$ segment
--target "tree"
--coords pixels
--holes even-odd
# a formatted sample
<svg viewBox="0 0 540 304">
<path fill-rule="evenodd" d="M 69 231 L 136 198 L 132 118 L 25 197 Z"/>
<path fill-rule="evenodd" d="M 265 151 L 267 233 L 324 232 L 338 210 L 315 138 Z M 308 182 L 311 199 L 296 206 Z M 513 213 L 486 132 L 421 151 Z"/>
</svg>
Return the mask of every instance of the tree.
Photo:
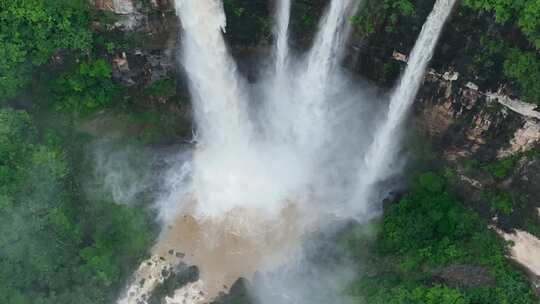
<svg viewBox="0 0 540 304">
<path fill-rule="evenodd" d="M 13 304 L 23 303 L 54 304 L 86 303 L 91 304 L 110 303 L 130 270 L 142 258 L 148 248 L 153 236 L 148 215 L 142 210 L 100 201 L 94 202 L 87 201 L 81 192 L 70 169 L 70 163 L 66 156 L 66 151 L 58 144 L 59 140 L 47 140 L 55 134 L 42 134 L 33 126 L 31 118 L 26 112 L 0 108 L 0 303 Z"/>
<path fill-rule="evenodd" d="M 540 0 L 521 0 L 517 1 L 501 0 L 465 0 L 464 3 L 469 6 L 475 9 L 488 12 L 493 12 L 497 22 L 502 23 L 512 22 L 519 27 L 533 45 L 538 49 L 540 48 Z"/>
<path fill-rule="evenodd" d="M 112 69 L 109 63 L 102 59 L 98 59 L 93 61 L 87 61 L 80 63 L 78 67 L 73 71 L 66 73 L 58 78 L 54 87 L 57 98 L 57 108 L 60 110 L 80 114 L 86 114 L 106 106 L 113 101 L 119 90 L 117 85 L 112 82 Z"/>
<path fill-rule="evenodd" d="M 89 11 L 85 0 L 26 0 L 22 1 L 0 0 L 0 64 L 0 102 L 17 95 L 18 90 L 26 86 L 30 78 L 30 74 L 35 67 L 45 64 L 53 53 L 61 49 L 84 51 L 89 50 L 91 42 L 91 33 L 89 29 Z"/>
</svg>

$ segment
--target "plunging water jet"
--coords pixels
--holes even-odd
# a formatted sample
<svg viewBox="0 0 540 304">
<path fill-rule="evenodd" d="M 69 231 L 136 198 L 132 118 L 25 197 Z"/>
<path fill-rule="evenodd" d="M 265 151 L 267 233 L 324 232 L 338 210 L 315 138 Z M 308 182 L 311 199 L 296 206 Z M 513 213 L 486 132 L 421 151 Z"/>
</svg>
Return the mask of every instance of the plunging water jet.
<svg viewBox="0 0 540 304">
<path fill-rule="evenodd" d="M 359 216 L 364 218 L 370 214 L 376 214 L 380 206 L 371 204 L 371 201 L 378 199 L 374 197 L 376 183 L 383 180 L 398 171 L 396 160 L 400 145 L 402 132 L 400 130 L 421 85 L 428 65 L 432 57 L 443 28 L 457 0 L 437 0 L 432 11 L 426 21 L 411 53 L 405 71 L 401 77 L 397 86 L 391 96 L 388 110 L 385 120 L 377 129 L 372 142 L 364 156 L 362 169 L 358 173 L 358 186 L 350 204 L 355 206 Z"/>
<path fill-rule="evenodd" d="M 354 15 L 359 2 L 352 0 L 344 0 L 340 1 L 331 1 L 328 10 L 323 16 L 319 25 L 319 31 L 316 35 L 314 44 L 304 60 L 303 64 L 296 73 L 295 93 L 296 110 L 291 132 L 298 135 L 296 139 L 301 149 L 310 150 L 317 154 L 321 145 L 330 144 L 331 134 L 328 133 L 328 124 L 330 108 L 328 102 L 329 90 L 332 77 L 338 72 L 343 55 L 348 29 L 347 22 L 349 18 Z"/>
<path fill-rule="evenodd" d="M 290 22 L 291 0 L 279 0 L 278 3 L 276 15 L 277 15 L 276 21 L 277 20 L 274 32 L 275 32 L 275 39 L 276 39 L 274 55 L 275 59 L 275 73 L 277 78 L 283 77 L 286 72 L 287 62 L 289 59 L 289 40 L 288 42 L 289 34 L 288 36 Z"/>
</svg>

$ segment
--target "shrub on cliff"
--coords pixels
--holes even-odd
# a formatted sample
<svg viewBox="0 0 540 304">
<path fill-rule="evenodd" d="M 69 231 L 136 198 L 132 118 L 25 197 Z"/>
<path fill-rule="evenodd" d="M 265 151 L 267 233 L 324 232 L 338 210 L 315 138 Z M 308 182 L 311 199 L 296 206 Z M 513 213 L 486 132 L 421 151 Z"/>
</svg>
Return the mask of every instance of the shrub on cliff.
<svg viewBox="0 0 540 304">
<path fill-rule="evenodd" d="M 500 303 L 527 304 L 538 303 L 524 274 L 514 269 L 505 255 L 505 242 L 487 228 L 487 224 L 473 211 L 465 206 L 450 193 L 445 179 L 439 174 L 428 172 L 420 176 L 407 194 L 397 202 L 386 209 L 379 234 L 369 257 L 363 259 L 370 262 L 363 265 L 358 278 L 350 287 L 349 292 L 371 304 L 402 303 L 420 304 L 433 303 L 488 304 Z M 485 269 L 491 279 L 478 285 L 454 286 L 439 277 L 440 270 L 453 265 L 467 265 Z M 349 240 L 349 248 L 364 248 L 355 245 Z"/>
<path fill-rule="evenodd" d="M 509 0 L 465 0 L 463 3 L 475 9 L 488 12 L 494 12 L 497 23 L 511 23 L 517 26 L 534 46 L 538 49 L 540 49 L 540 1 L 534 0 L 508 1 Z"/>
<path fill-rule="evenodd" d="M 102 59 L 97 60 L 82 62 L 75 70 L 64 74 L 57 79 L 54 89 L 57 99 L 56 107 L 60 110 L 78 114 L 87 114 L 107 106 L 118 96 L 119 87 L 112 82 L 112 69 L 109 63 Z"/>
<path fill-rule="evenodd" d="M 86 0 L 34 0 L 16 1 L 2 0 L 0 6 L 0 102 L 12 97 L 29 82 L 33 68 L 47 63 L 51 55 L 58 50 L 73 50 L 84 51 L 90 49 L 91 37 L 89 25 L 89 14 Z"/>
</svg>

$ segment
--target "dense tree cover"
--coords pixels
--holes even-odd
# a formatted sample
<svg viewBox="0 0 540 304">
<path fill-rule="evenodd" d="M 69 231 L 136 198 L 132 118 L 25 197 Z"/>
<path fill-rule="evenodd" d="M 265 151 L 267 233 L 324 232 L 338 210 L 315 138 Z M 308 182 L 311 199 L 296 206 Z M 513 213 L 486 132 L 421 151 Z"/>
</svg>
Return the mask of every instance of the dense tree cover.
<svg viewBox="0 0 540 304">
<path fill-rule="evenodd" d="M 393 51 L 398 51 L 404 53 L 408 53 L 412 48 L 427 16 L 432 9 L 434 1 L 430 0 L 410 1 L 412 0 L 401 0 L 397 1 L 391 0 L 380 1 L 376 0 L 366 0 L 360 2 L 360 8 L 356 16 L 351 19 L 352 24 L 356 26 L 360 35 L 365 42 L 362 51 L 369 55 L 381 56 L 379 60 L 372 60 L 372 56 L 368 56 L 369 60 L 362 61 L 359 68 L 371 78 L 379 83 L 389 87 L 393 86 L 395 79 L 399 76 L 401 68 L 399 63 L 392 60 L 388 60 L 392 55 Z"/>
<path fill-rule="evenodd" d="M 0 101 L 13 97 L 20 89 L 28 84 L 33 68 L 47 63 L 51 55 L 60 50 L 87 51 L 91 44 L 91 34 L 89 26 L 89 13 L 86 0 L 28 0 L 22 1 L 0 0 Z"/>
<path fill-rule="evenodd" d="M 119 87 L 112 82 L 112 69 L 109 63 L 101 58 L 93 61 L 87 61 L 80 63 L 74 71 L 66 72 L 57 79 L 53 89 L 56 95 L 56 105 L 57 109 L 72 113 L 78 113 L 85 114 L 109 105 L 119 93 Z"/>
<path fill-rule="evenodd" d="M 421 175 L 409 193 L 398 202 L 390 206 L 385 212 L 380 231 L 369 259 L 371 265 L 366 272 L 372 274 L 362 277 L 351 286 L 351 293 L 371 304 L 384 303 L 493 304 L 497 303 L 532 304 L 536 301 L 525 276 L 512 268 L 505 257 L 504 242 L 493 232 L 488 229 L 486 223 L 473 211 L 465 207 L 447 191 L 447 180 L 432 172 Z M 484 283 L 477 286 L 450 286 L 436 278 L 439 271 L 450 265 L 469 265 L 482 267 L 488 270 L 489 276 Z M 354 238 L 348 238 L 347 245 L 354 251 L 361 252 L 363 242 L 355 243 Z"/>
<path fill-rule="evenodd" d="M 506 59 L 504 63 L 504 74 L 510 78 L 515 80 L 522 92 L 524 99 L 533 102 L 540 103 L 540 60 L 537 52 L 526 51 L 522 51 L 516 48 L 511 48 L 504 51 L 507 52 Z"/>
<path fill-rule="evenodd" d="M 444 180 L 432 172 L 419 176 L 418 184 L 412 192 L 401 199 L 399 203 L 391 207 L 384 221 L 382 228 L 383 237 L 379 245 L 382 252 L 395 252 L 404 254 L 412 250 L 416 250 L 420 248 L 425 248 L 426 257 L 435 257 L 438 253 L 454 251 L 450 244 L 462 238 L 469 236 L 477 221 L 477 217 L 466 209 L 444 190 Z M 414 215 L 414 221 L 404 215 Z M 439 239 L 443 242 L 438 243 Z M 441 257 L 445 257 L 444 253 Z"/>
<path fill-rule="evenodd" d="M 39 132 L 26 112 L 0 108 L 0 232 L 0 302 L 11 304 L 37 303 L 41 304 L 110 303 L 131 268 L 145 253 L 152 239 L 148 215 L 142 211 L 101 201 L 88 202 L 80 192 L 67 150 L 61 144 L 61 139 L 50 133 Z"/>
<path fill-rule="evenodd" d="M 495 14 L 496 21 L 500 23 L 510 23 L 514 25 L 517 25 L 535 47 L 540 49 L 540 1 L 534 0 L 520 0 L 516 1 L 498 0 L 465 0 L 464 4 L 478 10 L 492 12 Z"/>
<path fill-rule="evenodd" d="M 540 2 L 536 0 L 508 1 L 501 0 L 466 0 L 461 3 L 459 15 L 464 18 L 458 17 L 456 21 L 451 23 L 452 30 L 457 30 L 460 36 L 475 39 L 480 43 L 473 47 L 472 44 L 468 55 L 476 59 L 468 67 L 469 71 L 478 78 L 491 78 L 498 82 L 497 85 L 509 83 L 519 90 L 523 99 L 530 102 L 540 103 L 540 56 L 538 52 L 540 48 Z M 474 23 L 473 19 L 477 19 L 484 24 L 477 29 L 460 31 L 456 29 L 465 23 Z M 489 25 L 489 19 L 495 19 L 497 26 Z M 490 18 L 485 17 L 486 13 Z M 473 12 L 469 13 L 470 8 Z"/>
<path fill-rule="evenodd" d="M 537 49 L 520 46 L 523 41 L 513 35 L 508 36 L 502 32 L 485 32 L 479 35 L 471 35 L 473 37 L 477 36 L 479 44 L 475 45 L 477 51 L 473 51 L 471 46 L 470 56 L 474 59 L 467 65 L 467 72 L 477 78 L 481 84 L 494 85 L 490 82 L 497 82 L 497 84 L 510 84 L 519 90 L 522 99 L 529 102 L 540 103 L 540 56 Z"/>
<path fill-rule="evenodd" d="M 415 13 L 415 7 L 410 0 L 401 0 L 397 1 L 393 0 L 385 0 L 383 1 L 366 1 L 364 7 L 362 7 L 362 13 L 352 18 L 352 22 L 361 27 L 365 34 L 373 34 L 378 30 L 376 27 L 384 23 L 384 31 L 391 32 L 395 31 L 400 16 L 410 16 Z"/>
</svg>

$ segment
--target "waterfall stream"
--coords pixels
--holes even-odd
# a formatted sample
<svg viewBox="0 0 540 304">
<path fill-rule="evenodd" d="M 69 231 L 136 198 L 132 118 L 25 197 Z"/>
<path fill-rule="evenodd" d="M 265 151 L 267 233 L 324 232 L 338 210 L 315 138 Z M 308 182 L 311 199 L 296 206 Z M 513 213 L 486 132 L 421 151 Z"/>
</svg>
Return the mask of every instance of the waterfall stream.
<svg viewBox="0 0 540 304">
<path fill-rule="evenodd" d="M 340 67 L 350 29 L 348 21 L 357 11 L 359 0 L 332 0 L 321 20 L 311 49 L 301 58 L 293 58 L 288 47 L 291 0 L 278 0 L 275 15 L 273 64 L 259 86 L 248 85 L 229 53 L 223 34 L 226 24 L 222 1 L 218 0 L 176 0 L 176 9 L 183 28 L 181 60 L 188 77 L 197 131 L 196 146 L 182 166 L 170 168 L 172 172 L 181 171 L 182 180 L 164 182 L 171 188 L 163 198 L 168 214 L 163 217 L 164 229 L 153 251 L 154 257 L 142 264 L 126 294 L 118 303 L 123 304 L 144 303 L 154 288 L 164 280 L 158 276 L 162 267 L 169 269 L 182 262 L 197 265 L 201 271 L 200 280 L 187 285 L 166 299 L 166 303 L 202 303 L 210 300 L 239 277 L 249 278 L 258 270 L 275 268 L 292 260 L 305 230 L 322 225 L 328 215 L 364 220 L 377 214 L 376 205 L 367 202 L 381 200 L 376 194 L 376 184 L 396 172 L 395 165 L 400 145 L 400 131 L 419 88 L 445 22 L 456 0 L 438 0 L 423 28 L 412 52 L 406 69 L 393 93 L 383 123 L 375 122 L 376 113 L 362 113 L 371 109 L 367 104 L 379 101 L 350 79 Z M 253 115 L 250 109 L 259 104 L 264 115 Z M 167 252 L 183 252 L 187 257 L 182 261 Z M 254 96 L 263 96 L 260 103 L 254 104 L 249 100 Z M 374 128 L 374 135 L 366 134 L 367 126 Z M 173 180 L 179 174 L 168 174 Z"/>
<path fill-rule="evenodd" d="M 347 34 L 347 21 L 355 12 L 358 1 L 350 0 L 342 0 L 340 1 L 332 1 L 328 10 L 321 20 L 314 44 L 308 54 L 296 80 L 296 97 L 295 102 L 298 106 L 294 124 L 293 131 L 298 135 L 297 140 L 301 148 L 313 150 L 314 153 L 318 153 L 322 145 L 330 144 L 331 136 L 328 123 L 330 111 L 327 100 L 330 81 L 338 68 L 345 50 L 344 46 Z"/>
<path fill-rule="evenodd" d="M 289 56 L 289 46 L 288 42 L 289 34 L 288 36 L 290 22 L 291 0 L 279 0 L 277 10 L 276 16 L 277 16 L 276 20 L 275 37 L 276 41 L 275 46 L 275 72 L 278 78 L 281 78 L 286 71 L 287 63 Z"/>
<path fill-rule="evenodd" d="M 244 81 L 237 72 L 237 68 L 229 53 L 222 34 L 226 26 L 226 21 L 222 3 L 214 0 L 208 1 L 176 0 L 176 11 L 182 23 L 183 33 L 182 43 L 183 47 L 182 62 L 189 79 L 191 93 L 195 110 L 195 115 L 199 140 L 202 145 L 207 146 L 238 145 L 249 140 L 251 128 L 247 115 L 245 89 Z"/>
<path fill-rule="evenodd" d="M 374 192 L 374 187 L 376 183 L 386 178 L 397 171 L 392 167 L 396 165 L 396 160 L 400 145 L 401 128 L 423 80 L 427 66 L 433 55 L 438 39 L 456 1 L 457 0 L 437 0 L 432 11 L 426 21 L 411 53 L 405 71 L 401 77 L 397 87 L 392 94 L 387 114 L 384 121 L 377 129 L 372 143 L 364 156 L 363 169 L 358 172 L 358 184 L 355 195 L 352 199 L 351 204 L 358 206 L 359 216 L 370 214 L 372 205 L 369 201 Z"/>
</svg>

